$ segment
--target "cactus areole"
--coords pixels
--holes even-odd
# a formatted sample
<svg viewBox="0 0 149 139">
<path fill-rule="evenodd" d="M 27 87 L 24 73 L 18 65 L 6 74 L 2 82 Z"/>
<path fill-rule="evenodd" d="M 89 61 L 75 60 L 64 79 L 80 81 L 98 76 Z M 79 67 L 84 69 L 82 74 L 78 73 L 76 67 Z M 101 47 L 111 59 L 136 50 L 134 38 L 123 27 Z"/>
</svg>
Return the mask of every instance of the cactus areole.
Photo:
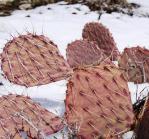
<svg viewBox="0 0 149 139">
<path fill-rule="evenodd" d="M 130 97 L 130 93 L 128 89 L 127 82 L 123 75 L 119 70 L 119 69 L 113 66 L 109 65 L 102 65 L 98 66 L 84 68 L 80 68 L 75 70 L 67 86 L 68 87 L 67 91 L 66 100 L 66 117 L 70 130 L 76 134 L 82 139 L 86 139 L 103 138 L 115 138 L 130 129 L 131 126 L 134 121 L 134 116 Z"/>
<path fill-rule="evenodd" d="M 46 37 L 42 35 L 37 35 L 30 34 L 26 35 L 20 35 L 19 37 L 15 38 L 7 43 L 3 50 L 2 57 L 2 66 L 1 66 L 5 76 L 10 82 L 28 87 L 46 84 L 64 79 L 68 77 L 70 73 L 70 68 L 68 64 L 60 54 L 58 49 L 56 45 Z"/>
<path fill-rule="evenodd" d="M 103 62 L 107 63 L 111 63 L 112 65 L 112 63 L 108 57 L 107 59 L 107 57 L 103 52 L 103 50 L 99 48 L 97 44 L 95 42 L 91 42 L 87 40 L 77 40 L 73 42 L 68 45 L 66 52 L 67 60 L 70 66 L 73 68 L 81 66 L 92 65 L 96 65 L 97 63 L 97 65 Z"/>
<path fill-rule="evenodd" d="M 10 95 L 0 97 L 0 114 L 1 112 L 0 119 L 0 138 L 3 139 L 22 139 L 22 134 L 25 133 L 28 138 L 33 139 L 45 139 L 45 137 L 52 134 L 57 132 L 63 128 L 62 120 L 59 117 L 43 108 L 37 103 L 34 102 L 28 97 L 18 95 L 14 95 L 10 94 Z"/>
<path fill-rule="evenodd" d="M 124 52 L 123 52 L 119 61 L 119 66 L 126 71 L 126 76 L 128 77 L 129 81 L 136 83 L 140 83 L 149 82 L 149 50 L 138 46 L 137 47 L 127 48 L 124 49 Z"/>
<path fill-rule="evenodd" d="M 110 57 L 112 61 L 114 61 L 118 59 L 118 57 L 120 54 L 117 47 L 115 42 L 112 36 L 112 35 L 109 30 L 100 23 L 96 22 L 90 22 L 92 23 L 87 23 L 84 28 L 83 31 L 82 35 L 84 39 L 86 39 L 90 41 L 95 41 L 98 45 L 99 48 L 103 50 L 107 57 Z"/>
</svg>

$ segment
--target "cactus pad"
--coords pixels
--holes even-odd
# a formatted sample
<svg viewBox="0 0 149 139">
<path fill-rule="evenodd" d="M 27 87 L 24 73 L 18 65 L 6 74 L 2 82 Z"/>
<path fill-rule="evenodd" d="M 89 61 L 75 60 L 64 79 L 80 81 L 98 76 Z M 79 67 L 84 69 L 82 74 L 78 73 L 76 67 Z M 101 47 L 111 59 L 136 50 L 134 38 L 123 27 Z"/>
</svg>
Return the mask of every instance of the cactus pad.
<svg viewBox="0 0 149 139">
<path fill-rule="evenodd" d="M 117 59 L 120 53 L 119 52 L 117 46 L 116 48 L 116 44 L 109 30 L 100 23 L 96 22 L 90 22 L 92 23 L 87 23 L 84 28 L 83 31 L 82 35 L 84 39 L 86 39 L 90 41 L 95 41 L 98 45 L 99 48 L 103 50 L 107 57 L 110 57 L 112 61 Z"/>
<path fill-rule="evenodd" d="M 123 52 L 119 61 L 119 66 L 125 70 L 126 70 L 126 76 L 128 76 L 129 81 L 137 83 L 149 82 L 149 50 L 144 48 L 142 48 L 138 46 L 139 47 L 125 48 L 124 51 L 125 52 Z"/>
<path fill-rule="evenodd" d="M 70 68 L 68 64 L 60 54 L 58 49 L 56 45 L 43 35 L 37 35 L 30 34 L 26 35 L 20 35 L 19 37 L 15 38 L 7 43 L 3 51 L 2 56 L 2 69 L 6 78 L 11 82 L 28 87 L 39 85 L 47 84 L 48 83 L 58 81 L 62 79 L 64 79 L 68 77 L 70 73 Z"/>
<path fill-rule="evenodd" d="M 98 46 L 95 42 L 91 42 L 87 40 L 77 40 L 68 45 L 66 52 L 67 56 L 67 60 L 70 66 L 74 68 L 74 67 L 83 66 L 81 65 L 86 65 L 99 64 L 105 61 L 105 62 L 110 63 L 112 63 L 109 58 L 107 58 L 105 54 L 103 52 Z"/>
<path fill-rule="evenodd" d="M 33 102 L 30 98 L 23 96 L 18 95 L 14 95 L 10 94 L 10 95 L 0 97 L 0 138 L 3 139 L 21 139 L 21 133 L 24 132 L 26 133 L 29 138 L 34 138 L 42 139 L 48 135 L 50 135 L 53 133 L 55 133 L 63 128 L 62 120 L 54 114 L 41 107 L 39 104 Z"/>
<path fill-rule="evenodd" d="M 65 104 L 66 102 L 66 118 L 70 129 L 75 133 L 82 139 L 90 139 L 99 137 L 104 138 L 116 138 L 117 135 L 120 135 L 128 130 L 133 122 L 134 116 L 130 97 L 130 93 L 128 89 L 127 82 L 120 70 L 114 66 L 108 65 L 102 65 L 92 67 L 75 69 L 74 73 L 70 79 L 67 88 L 68 86 L 66 98 Z"/>
</svg>

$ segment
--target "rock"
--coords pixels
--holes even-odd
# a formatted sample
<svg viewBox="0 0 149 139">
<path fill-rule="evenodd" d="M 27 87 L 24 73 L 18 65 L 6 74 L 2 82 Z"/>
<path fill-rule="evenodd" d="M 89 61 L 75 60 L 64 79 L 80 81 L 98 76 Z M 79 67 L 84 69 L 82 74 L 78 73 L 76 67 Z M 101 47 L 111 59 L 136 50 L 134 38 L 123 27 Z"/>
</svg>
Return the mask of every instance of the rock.
<svg viewBox="0 0 149 139">
<path fill-rule="evenodd" d="M 92 0 L 94 1 L 90 0 L 86 0 L 86 4 L 90 7 L 91 10 L 105 10 L 106 11 L 110 9 L 110 10 L 114 10 L 114 12 L 117 7 L 117 10 L 119 6 L 123 8 L 128 6 L 128 4 L 126 0 Z"/>
<path fill-rule="evenodd" d="M 32 0 L 23 0 L 19 2 L 19 9 L 23 10 L 27 10 L 32 8 L 31 1 Z"/>
<path fill-rule="evenodd" d="M 6 4 L 13 2 L 15 0 L 1 0 L 0 3 L 1 4 L 5 5 Z"/>
<path fill-rule="evenodd" d="M 64 0 L 70 4 L 74 4 L 80 1 L 78 0 Z"/>
<path fill-rule="evenodd" d="M 60 1 L 61 0 L 0 0 L 0 16 L 6 16 L 10 15 L 11 12 L 16 9 L 26 10 L 37 7 L 38 6 L 44 5 L 50 3 L 52 3 Z"/>
<path fill-rule="evenodd" d="M 50 3 L 54 3 L 59 1 L 61 0 L 33 0 L 31 1 L 32 7 L 36 7 L 42 5 L 49 4 Z"/>
<path fill-rule="evenodd" d="M 105 11 L 107 13 L 117 12 L 130 15 L 131 17 L 133 14 L 133 10 L 134 8 L 138 8 L 139 6 L 139 5 L 132 3 L 128 3 L 127 0 L 85 0 L 79 1 L 81 0 L 66 0 L 65 1 L 69 3 L 67 4 L 72 4 L 80 2 L 82 2 L 90 8 L 90 10 L 94 11 L 97 10 L 102 11 L 100 12 Z"/>
<path fill-rule="evenodd" d="M 0 3 L 0 16 L 7 16 L 11 14 L 12 10 L 15 6 L 15 5 L 14 1 L 16 0 L 1 0 Z"/>
<path fill-rule="evenodd" d="M 2 11 L 1 13 L 0 11 L 0 16 L 7 16 L 11 15 L 11 12 L 9 11 Z"/>
<path fill-rule="evenodd" d="M 11 15 L 6 13 L 8 12 L 12 12 L 10 11 L 16 9 L 26 10 L 37 7 L 37 6 L 46 5 L 44 4 L 54 3 L 59 1 L 61 0 L 0 0 L 0 11 L 3 13 L 0 13 L 1 16 Z M 107 12 L 107 13 L 116 12 L 114 11 L 119 12 L 125 13 L 123 12 L 126 11 L 121 9 L 126 8 L 130 9 L 134 6 L 128 3 L 127 4 L 127 0 L 83 0 L 83 4 L 84 3 L 92 10 L 103 10 Z M 80 0 L 64 0 L 70 4 L 72 4 L 80 2 Z M 7 12 L 4 12 L 5 11 Z"/>
<path fill-rule="evenodd" d="M 23 10 L 27 10 L 32 8 L 31 4 L 23 4 L 19 6 L 19 9 Z"/>
</svg>

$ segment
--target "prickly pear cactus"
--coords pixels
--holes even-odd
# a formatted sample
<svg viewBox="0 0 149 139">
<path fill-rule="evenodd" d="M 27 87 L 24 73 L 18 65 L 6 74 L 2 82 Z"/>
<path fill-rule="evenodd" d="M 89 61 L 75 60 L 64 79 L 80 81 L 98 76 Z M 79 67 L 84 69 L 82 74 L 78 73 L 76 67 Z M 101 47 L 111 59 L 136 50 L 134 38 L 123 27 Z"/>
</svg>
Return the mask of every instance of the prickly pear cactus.
<svg viewBox="0 0 149 139">
<path fill-rule="evenodd" d="M 11 138 L 18 139 L 20 138 L 21 139 L 21 133 L 23 132 L 28 136 L 26 137 L 37 139 L 45 139 L 46 136 L 56 132 L 62 129 L 63 127 L 62 120 L 54 114 L 41 107 L 39 104 L 35 103 L 28 97 L 18 95 L 14 95 L 10 94 L 10 95 L 0 97 L 0 106 L 1 104 L 0 111 L 1 115 L 0 116 L 0 138 L 5 139 Z"/>
<path fill-rule="evenodd" d="M 64 79 L 68 77 L 70 73 L 70 68 L 68 64 L 60 54 L 58 49 L 57 46 L 46 37 L 42 35 L 37 35 L 29 34 L 27 35 L 21 35 L 18 37 L 8 42 L 4 48 L 1 58 L 2 58 L 2 66 L 1 66 L 5 76 L 10 82 L 28 87 L 45 84 L 57 81 Z"/>
<path fill-rule="evenodd" d="M 126 71 L 126 76 L 128 76 L 129 81 L 137 83 L 149 82 L 149 50 L 144 48 L 142 48 L 138 46 L 139 47 L 125 48 L 123 53 L 122 54 L 120 59 L 119 60 L 119 66 Z"/>
<path fill-rule="evenodd" d="M 77 40 L 75 41 L 70 44 L 69 43 L 66 51 L 67 60 L 69 64 L 72 68 L 80 66 L 87 65 L 99 64 L 103 62 L 112 63 L 109 58 L 107 58 L 105 54 L 103 52 L 97 45 L 95 42 L 91 42 L 87 40 Z"/>
<path fill-rule="evenodd" d="M 149 139 L 149 99 L 147 98 L 143 108 L 142 107 L 142 111 L 140 113 L 140 117 L 138 122 L 137 127 L 135 131 L 136 135 L 136 139 Z"/>
<path fill-rule="evenodd" d="M 120 135 L 128 130 L 133 122 L 134 115 L 133 113 L 129 90 L 128 89 L 127 82 L 125 78 L 118 68 L 114 66 L 103 64 L 105 65 L 96 66 L 92 67 L 75 69 L 74 73 L 69 81 L 65 103 L 66 103 L 66 117 L 68 125 L 71 131 L 75 133 L 79 137 L 82 139 L 105 138 L 116 138 L 116 136 Z"/>
<path fill-rule="evenodd" d="M 113 61 L 117 60 L 118 57 L 120 53 L 119 52 L 117 46 L 116 48 L 116 44 L 111 34 L 108 29 L 104 27 L 101 23 L 95 22 L 90 22 L 92 23 L 87 23 L 84 28 L 83 31 L 82 35 L 84 39 L 88 39 L 90 41 L 95 41 L 98 45 L 99 48 L 103 50 L 107 57 L 110 57 L 112 61 L 115 60 Z"/>
</svg>

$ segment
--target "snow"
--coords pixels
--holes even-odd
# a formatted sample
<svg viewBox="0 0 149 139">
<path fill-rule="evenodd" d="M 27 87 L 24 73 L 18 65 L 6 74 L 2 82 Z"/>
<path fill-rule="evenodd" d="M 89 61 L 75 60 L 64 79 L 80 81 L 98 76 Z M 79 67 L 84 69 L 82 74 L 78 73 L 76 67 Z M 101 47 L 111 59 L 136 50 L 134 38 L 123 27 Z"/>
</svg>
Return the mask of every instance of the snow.
<svg viewBox="0 0 149 139">
<path fill-rule="evenodd" d="M 98 21 L 98 12 L 91 12 L 86 6 L 78 4 L 72 5 L 67 5 L 63 2 L 58 3 L 39 7 L 35 9 L 26 11 L 20 10 L 14 11 L 12 15 L 7 17 L 0 17 L 0 52 L 2 52 L 2 49 L 7 41 L 8 40 L 12 39 L 12 36 L 17 36 L 19 32 L 21 34 L 27 33 L 25 31 L 35 32 L 38 34 L 43 34 L 47 36 L 57 44 L 60 51 L 62 55 L 66 58 L 66 50 L 67 44 L 77 39 L 81 38 L 82 29 L 85 23 L 92 21 Z M 149 14 L 149 4 L 148 0 L 129 0 L 130 2 L 134 2 L 138 3 L 142 6 L 135 11 L 135 15 L 131 17 L 132 16 L 125 15 L 118 13 L 106 14 L 106 13 L 102 15 L 99 21 L 109 28 L 113 35 L 119 49 L 122 52 L 125 47 L 130 47 L 134 46 L 139 45 L 143 47 L 149 48 L 149 18 L 141 16 Z M 16 85 L 10 83 L 1 76 L 1 80 L 5 85 L 0 87 L 1 91 L 0 95 L 11 93 L 14 93 L 28 95 L 36 101 L 41 103 L 45 107 L 49 110 L 61 116 L 63 115 L 65 110 L 64 103 L 66 88 L 67 81 L 61 81 L 37 87 L 32 87 L 28 89 L 27 88 Z M 133 83 L 128 83 L 131 94 L 132 102 L 135 103 L 136 99 L 136 91 L 137 93 L 137 99 L 140 95 L 139 93 L 142 89 L 141 97 L 145 96 L 148 92 L 149 84 L 134 85 Z M 132 133 L 130 133 L 125 135 L 125 139 L 130 139 Z M 60 133 L 55 136 L 59 139 L 62 139 L 61 133 Z M 55 137 L 50 136 L 49 139 L 53 139 Z M 67 137 L 64 138 L 67 139 Z"/>
</svg>

